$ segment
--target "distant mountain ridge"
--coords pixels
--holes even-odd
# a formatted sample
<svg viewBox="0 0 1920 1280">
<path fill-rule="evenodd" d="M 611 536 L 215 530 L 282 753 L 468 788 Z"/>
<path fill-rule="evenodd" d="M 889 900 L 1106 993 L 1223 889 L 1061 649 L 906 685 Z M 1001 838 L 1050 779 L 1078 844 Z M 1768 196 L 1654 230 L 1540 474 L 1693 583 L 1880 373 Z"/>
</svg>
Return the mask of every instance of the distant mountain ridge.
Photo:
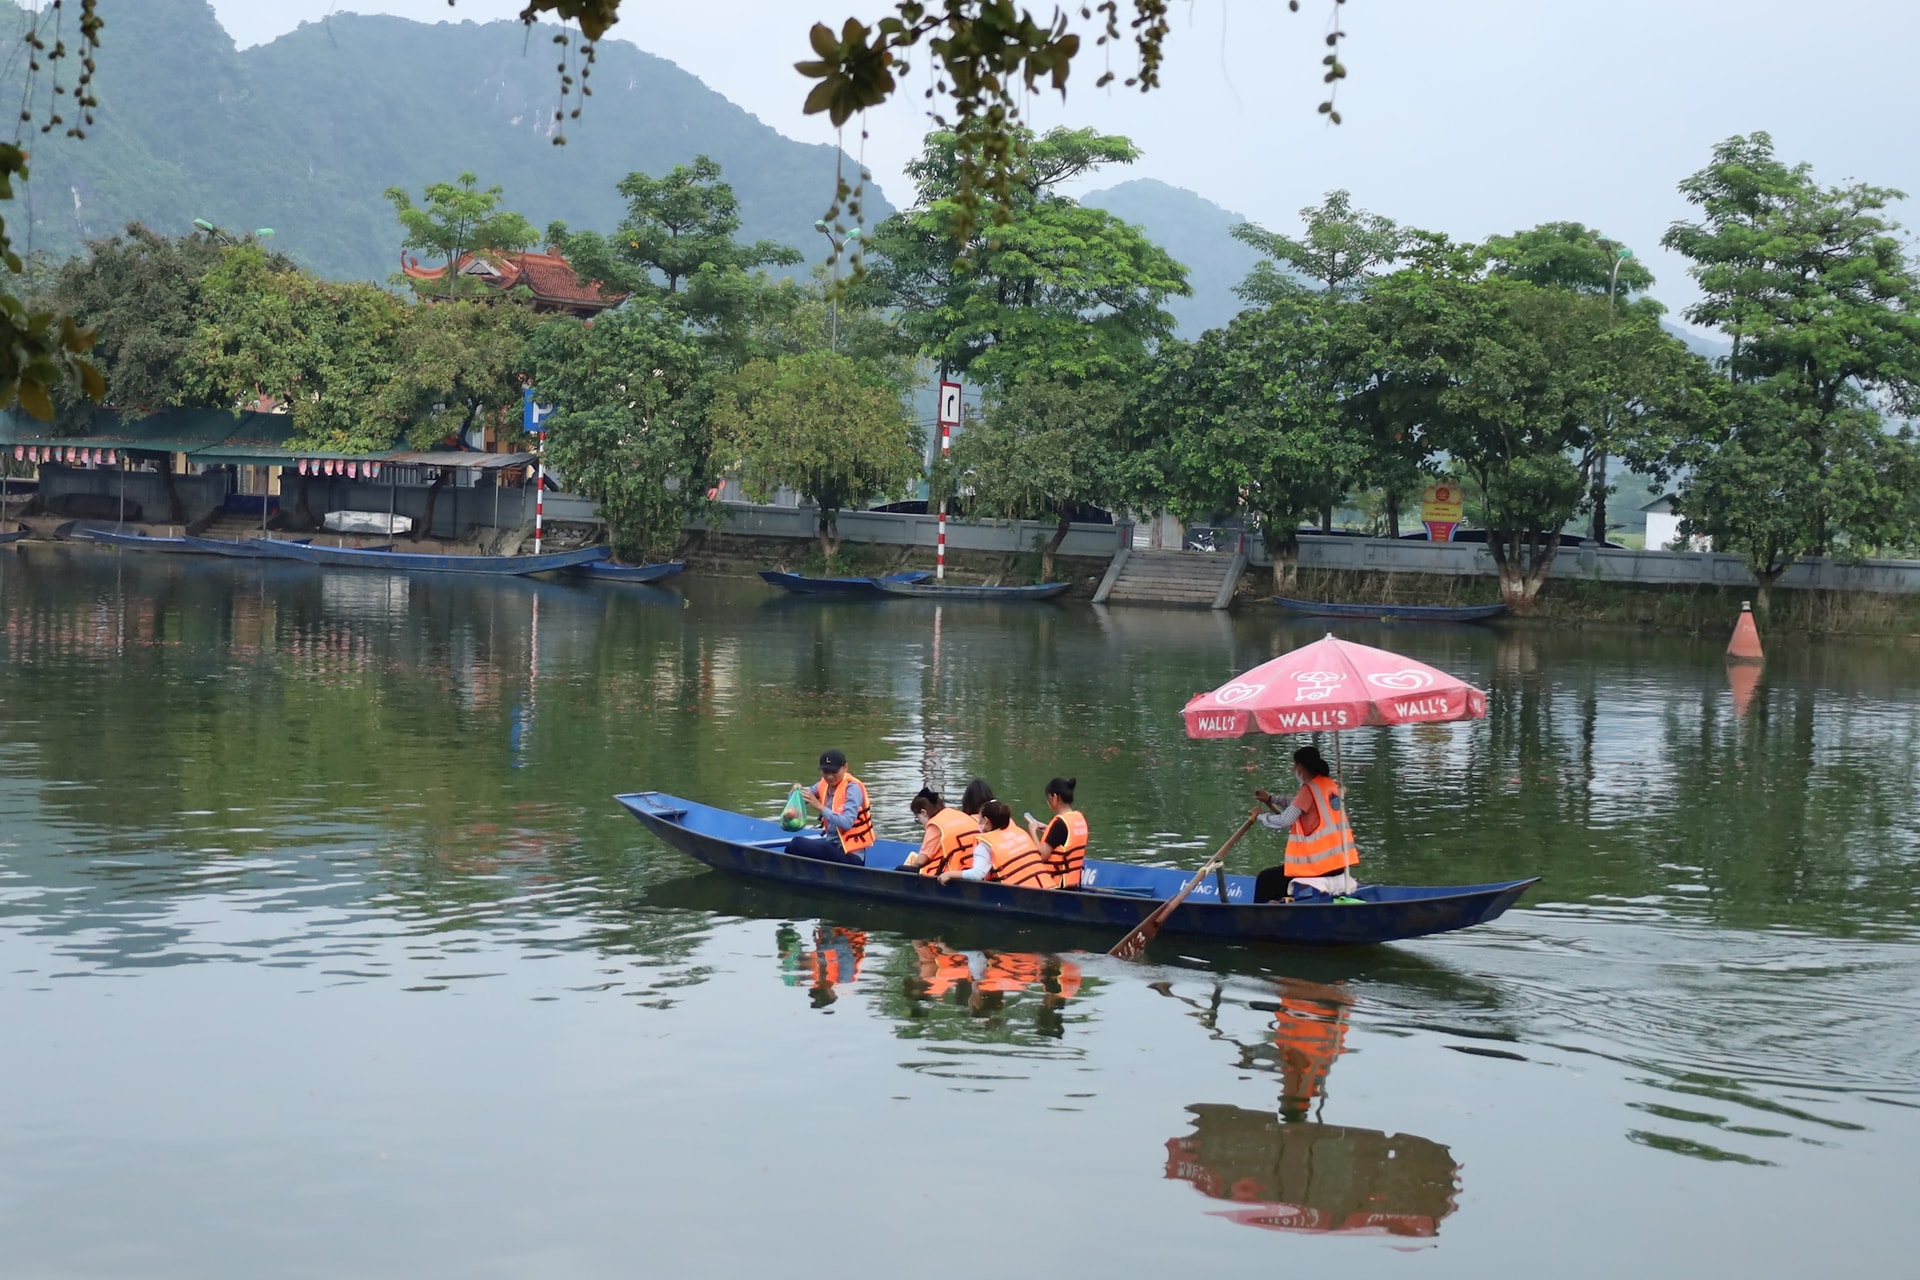
<svg viewBox="0 0 1920 1280">
<path fill-rule="evenodd" d="M 1191 339 L 1208 329 L 1225 326 L 1244 306 L 1233 291 L 1262 256 L 1230 235 L 1230 228 L 1249 220 L 1189 190 L 1152 179 L 1136 179 L 1081 195 L 1082 204 L 1100 208 L 1141 228 L 1188 270 L 1192 297 L 1171 299 L 1166 308 L 1175 317 L 1180 337 Z"/>
<path fill-rule="evenodd" d="M 391 185 L 411 191 L 469 170 L 506 190 L 506 205 L 543 227 L 557 218 L 577 229 L 612 230 L 625 210 L 614 184 L 631 170 L 659 174 L 704 152 L 720 162 L 740 199 L 744 239 L 777 239 L 820 261 L 827 247 L 812 225 L 833 200 L 837 164 L 852 178 L 859 167 L 831 146 L 796 143 L 670 63 L 617 39 L 600 44 L 583 116 L 566 122 L 567 145 L 550 143 L 559 88 L 550 29 L 509 22 L 424 23 L 393 17 L 338 14 L 247 50 L 237 50 L 206 0 L 101 0 L 107 31 L 96 85 L 101 104 L 91 136 L 78 142 L 53 134 L 32 137 L 31 180 L 7 215 L 18 245 L 63 256 L 135 219 L 174 234 L 201 217 L 236 232 L 271 226 L 274 247 L 326 276 L 383 280 L 398 266 L 400 232 L 382 192 Z M 0 47 L 0 91 L 20 91 L 16 39 Z M 893 211 L 879 188 L 868 185 L 865 219 L 870 225 Z"/>
</svg>

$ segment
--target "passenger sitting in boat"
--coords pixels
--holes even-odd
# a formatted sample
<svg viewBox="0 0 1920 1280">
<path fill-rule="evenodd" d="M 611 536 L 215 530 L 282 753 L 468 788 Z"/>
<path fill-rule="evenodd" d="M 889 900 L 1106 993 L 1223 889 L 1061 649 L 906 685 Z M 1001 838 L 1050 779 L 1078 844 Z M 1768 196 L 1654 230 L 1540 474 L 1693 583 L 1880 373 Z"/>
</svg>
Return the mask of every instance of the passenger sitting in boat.
<svg viewBox="0 0 1920 1280">
<path fill-rule="evenodd" d="M 973 847 L 971 867 L 951 867 L 938 878 L 944 884 L 960 879 L 975 881 L 988 880 L 1016 886 L 1056 889 L 1057 883 L 1039 846 L 1025 833 L 1012 826 L 1012 811 L 1003 801 L 993 800 L 983 806 L 980 816 L 980 837 Z"/>
<path fill-rule="evenodd" d="M 1084 816 L 1072 807 L 1078 779 L 1055 777 L 1046 786 L 1047 804 L 1053 816 L 1043 830 L 1041 824 L 1028 815 L 1027 819 L 1028 831 L 1048 857 L 1050 868 L 1061 888 L 1077 888 L 1081 885 L 1088 838 L 1088 828 Z"/>
<path fill-rule="evenodd" d="M 1259 822 L 1268 829 L 1288 831 L 1284 864 L 1261 871 L 1256 878 L 1254 901 L 1323 901 L 1354 892 L 1358 884 L 1348 869 L 1358 863 L 1359 857 L 1344 807 L 1344 798 L 1318 748 L 1307 746 L 1295 751 L 1293 769 L 1301 785 L 1286 809 L 1259 816 Z M 1273 795 L 1262 788 L 1254 797 L 1269 809 L 1275 808 Z"/>
<path fill-rule="evenodd" d="M 832 748 L 820 755 L 821 782 L 801 790 L 806 805 L 820 812 L 821 836 L 796 835 L 784 850 L 790 855 L 863 866 L 865 851 L 875 843 L 868 792 L 865 786 L 849 772 L 844 752 Z"/>
<path fill-rule="evenodd" d="M 917 870 L 921 875 L 938 876 L 951 865 L 957 865 L 980 837 L 977 818 L 959 810 L 945 806 L 938 792 L 923 787 L 911 803 L 912 814 L 924 825 L 925 833 L 920 850 L 912 855 L 897 869 L 904 871 Z M 975 787 L 985 789 L 987 784 L 977 781 L 968 788 L 971 796 Z"/>
</svg>

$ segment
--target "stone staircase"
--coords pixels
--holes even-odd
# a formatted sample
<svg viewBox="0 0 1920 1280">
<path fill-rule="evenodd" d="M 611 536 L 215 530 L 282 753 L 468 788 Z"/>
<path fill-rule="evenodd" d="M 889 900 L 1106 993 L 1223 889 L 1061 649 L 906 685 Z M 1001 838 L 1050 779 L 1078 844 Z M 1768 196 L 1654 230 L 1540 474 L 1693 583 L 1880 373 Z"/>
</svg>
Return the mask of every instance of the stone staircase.
<svg viewBox="0 0 1920 1280">
<path fill-rule="evenodd" d="M 1188 606 L 1221 609 L 1229 607 L 1236 586 L 1247 564 L 1244 551 L 1219 553 L 1163 550 L 1123 549 L 1117 552 L 1094 596 L 1094 603 Z"/>
<path fill-rule="evenodd" d="M 196 536 L 226 541 L 237 541 L 261 536 L 260 520 L 240 514 L 221 513 Z"/>
</svg>

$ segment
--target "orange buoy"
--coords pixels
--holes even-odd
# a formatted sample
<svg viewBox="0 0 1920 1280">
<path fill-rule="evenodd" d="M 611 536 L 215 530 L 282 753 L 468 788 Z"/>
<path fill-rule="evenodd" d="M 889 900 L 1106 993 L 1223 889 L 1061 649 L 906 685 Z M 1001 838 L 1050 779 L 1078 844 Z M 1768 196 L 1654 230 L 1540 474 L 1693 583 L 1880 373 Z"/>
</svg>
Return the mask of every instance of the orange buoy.
<svg viewBox="0 0 1920 1280">
<path fill-rule="evenodd" d="M 1753 619 L 1750 602 L 1743 601 L 1742 612 L 1736 624 L 1726 652 L 1727 658 L 1732 661 L 1749 662 L 1763 661 L 1764 656 L 1756 625 Z"/>
</svg>

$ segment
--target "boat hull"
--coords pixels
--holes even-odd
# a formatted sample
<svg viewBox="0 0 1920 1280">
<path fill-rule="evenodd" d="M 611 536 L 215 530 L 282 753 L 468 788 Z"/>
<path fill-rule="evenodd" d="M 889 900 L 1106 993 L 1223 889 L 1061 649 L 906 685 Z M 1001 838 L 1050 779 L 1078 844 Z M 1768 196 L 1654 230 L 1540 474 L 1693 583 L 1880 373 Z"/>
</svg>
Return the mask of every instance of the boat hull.
<svg viewBox="0 0 1920 1280">
<path fill-rule="evenodd" d="M 74 531 L 75 538 L 125 549 L 192 554 L 210 554 L 209 549 L 195 544 L 204 540 L 185 537 L 164 536 L 158 537 L 83 527 Z"/>
<path fill-rule="evenodd" d="M 1374 621 L 1472 622 L 1489 620 L 1506 612 L 1508 606 L 1503 603 L 1475 606 L 1427 606 L 1377 603 L 1369 604 L 1348 604 L 1308 601 L 1276 596 L 1273 601 L 1288 611 L 1313 616 Z"/>
<path fill-rule="evenodd" d="M 931 576 L 927 571 L 919 571 L 890 575 L 880 578 L 866 577 L 820 578 L 763 569 L 758 575 L 769 584 L 797 594 L 846 596 L 853 595 L 874 595 L 880 592 L 880 582 L 918 583 Z"/>
<path fill-rule="evenodd" d="M 934 878 L 894 870 L 917 846 L 882 840 L 867 855 L 876 865 L 858 866 L 790 856 L 782 852 L 791 836 L 774 823 L 653 791 L 614 797 L 660 841 L 708 866 L 767 881 L 943 910 L 965 910 L 993 916 L 1107 930 L 1117 939 L 1142 921 L 1183 884 L 1191 872 L 1089 859 L 1084 890 L 1044 890 L 965 880 L 942 886 Z M 1537 878 L 1481 885 L 1427 888 L 1367 886 L 1356 904 L 1252 904 L 1252 876 L 1227 876 L 1228 903 L 1220 904 L 1218 884 L 1210 878 L 1162 925 L 1163 933 L 1241 942 L 1269 942 L 1299 945 L 1370 945 L 1447 932 L 1490 921 L 1508 909 Z"/>
<path fill-rule="evenodd" d="M 997 587 L 977 586 L 910 584 L 877 580 L 874 586 L 887 595 L 914 598 L 965 601 L 1041 601 L 1056 598 L 1069 590 L 1072 584 L 1067 582 L 1049 583 L 1030 586 Z"/>
<path fill-rule="evenodd" d="M 570 567 L 567 575 L 605 582 L 628 583 L 651 583 L 684 572 L 684 561 L 645 565 L 624 565 L 605 562 L 591 562 Z"/>
<path fill-rule="evenodd" d="M 602 545 L 565 552 L 524 556 L 443 555 L 343 548 L 249 538 L 248 545 L 262 548 L 268 555 L 336 568 L 363 568 L 394 572 L 438 572 L 488 576 L 520 576 L 562 570 L 606 559 L 610 551 Z"/>
<path fill-rule="evenodd" d="M 23 528 L 14 531 L 0 532 L 0 545 L 6 545 L 26 539 L 30 535 L 30 530 Z"/>
</svg>

